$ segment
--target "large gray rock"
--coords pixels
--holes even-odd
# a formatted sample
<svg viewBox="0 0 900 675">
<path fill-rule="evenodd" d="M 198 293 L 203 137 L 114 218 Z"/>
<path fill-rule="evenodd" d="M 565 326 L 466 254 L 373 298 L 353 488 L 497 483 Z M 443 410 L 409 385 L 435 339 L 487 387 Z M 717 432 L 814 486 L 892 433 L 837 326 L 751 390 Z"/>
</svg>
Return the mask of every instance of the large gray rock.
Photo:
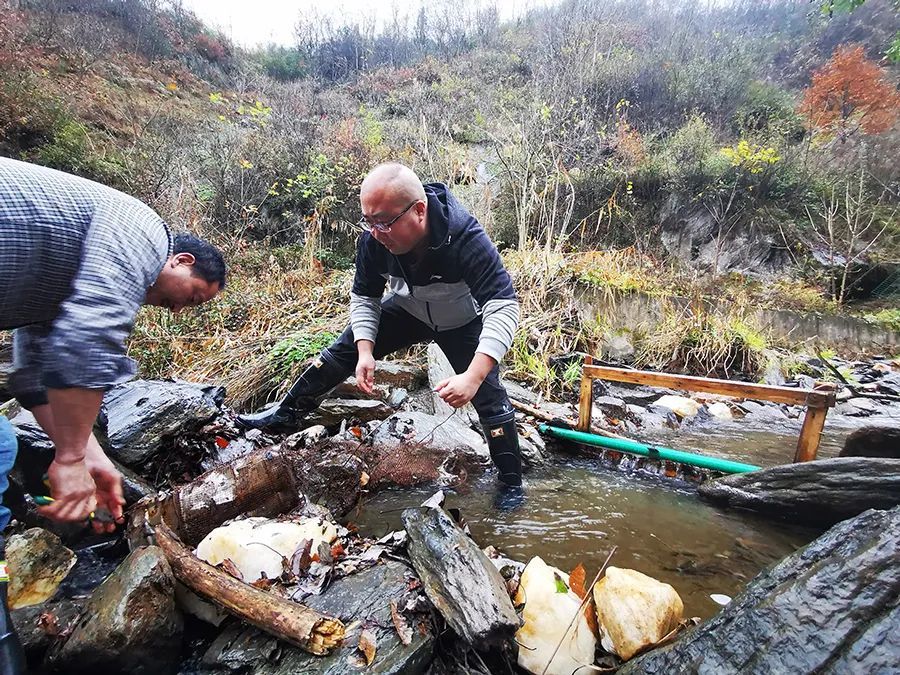
<svg viewBox="0 0 900 675">
<path fill-rule="evenodd" d="M 282 643 L 254 628 L 234 623 L 216 639 L 203 656 L 200 672 L 233 673 L 253 673 L 257 675 L 284 675 L 303 674 L 340 675 L 357 672 L 367 672 L 397 675 L 413 675 L 424 672 L 432 657 L 434 634 L 429 615 L 406 610 L 408 605 L 420 605 L 415 600 L 416 592 L 409 589 L 412 572 L 405 564 L 395 561 L 390 561 L 337 580 L 323 595 L 305 598 L 303 603 L 321 612 L 340 618 L 348 629 L 343 645 L 327 657 L 316 656 Z M 366 668 L 360 661 L 362 654 L 357 648 L 362 629 L 368 629 L 374 635 L 376 649 L 374 661 Z M 392 620 L 391 601 L 396 604 L 404 622 L 412 629 L 410 644 L 403 645 Z"/>
<path fill-rule="evenodd" d="M 741 474 L 736 474 L 704 483 L 699 488 L 700 497 L 730 507 L 753 509 L 789 520 L 828 525 L 856 515 L 870 508 L 889 508 L 900 504 L 900 459 L 841 457 L 777 466 Z"/>
<path fill-rule="evenodd" d="M 174 592 L 175 581 L 168 563 L 158 547 L 152 546 L 133 551 L 103 584 L 95 590 L 84 613 L 66 642 L 49 653 L 49 663 L 53 671 L 61 673 L 87 673 L 108 672 L 141 675 L 176 673 L 180 662 L 183 620 L 175 605 Z"/>
<path fill-rule="evenodd" d="M 444 353 L 436 343 L 430 343 L 427 348 L 428 364 L 428 381 L 429 387 L 433 391 L 440 382 L 456 374 Z M 457 412 L 454 408 L 442 400 L 438 394 L 434 392 L 433 397 L 435 415 L 446 417 Z M 470 402 L 459 409 L 460 413 L 469 419 L 471 423 L 477 423 L 478 419 L 477 413 Z"/>
<path fill-rule="evenodd" d="M 399 447 L 411 443 L 427 443 L 429 447 L 439 449 L 445 452 L 460 451 L 473 454 L 486 460 L 490 457 L 487 443 L 482 435 L 469 427 L 465 418 L 460 413 L 449 417 L 415 412 L 400 412 L 392 415 L 390 419 L 375 430 L 370 439 L 372 444 L 390 448 Z"/>
<path fill-rule="evenodd" d="M 462 530 L 442 508 L 424 507 L 405 509 L 401 517 L 408 536 L 408 550 L 410 558 L 427 596 L 455 632 L 468 643 L 480 649 L 503 645 L 512 639 L 520 623 L 507 591 L 505 582 L 493 564 L 482 551 Z"/>
<path fill-rule="evenodd" d="M 900 567 L 900 508 L 889 511 L 872 510 L 837 525 L 806 547 L 756 577 L 721 613 L 671 644 L 632 661 L 618 671 L 619 675 L 686 673 L 746 673 L 751 674 L 790 673 L 794 675 L 817 673 L 895 673 L 900 651 Z"/>
<path fill-rule="evenodd" d="M 220 388 L 207 388 L 191 383 L 165 381 L 136 380 L 113 388 L 104 397 L 98 420 L 98 438 L 111 457 L 132 468 L 138 468 L 162 449 L 168 438 L 182 431 L 192 431 L 218 414 Z"/>
</svg>

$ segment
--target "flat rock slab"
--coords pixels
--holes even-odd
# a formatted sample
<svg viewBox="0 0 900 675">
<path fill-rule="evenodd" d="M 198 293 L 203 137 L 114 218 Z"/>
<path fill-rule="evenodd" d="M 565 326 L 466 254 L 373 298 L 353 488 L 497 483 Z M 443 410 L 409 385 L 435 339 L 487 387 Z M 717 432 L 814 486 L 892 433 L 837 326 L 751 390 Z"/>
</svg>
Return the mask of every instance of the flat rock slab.
<svg viewBox="0 0 900 675">
<path fill-rule="evenodd" d="M 462 530 L 443 509 L 427 507 L 404 509 L 402 519 L 409 538 L 408 550 L 413 566 L 422 582 L 426 594 L 453 630 L 465 641 L 479 648 L 499 646 L 511 639 L 521 624 L 507 592 L 506 585 L 496 568 L 476 544 Z"/>
<path fill-rule="evenodd" d="M 257 675 L 283 675 L 302 674 L 343 675 L 347 673 L 364 672 L 398 675 L 413 675 L 424 672 L 432 658 L 434 635 L 429 615 L 402 611 L 415 593 L 408 590 L 413 573 L 406 564 L 395 561 L 390 561 L 337 580 L 323 595 L 306 597 L 303 603 L 323 613 L 339 617 L 348 628 L 343 645 L 326 657 L 318 657 L 280 642 L 256 629 L 239 623 L 233 624 L 214 641 L 202 658 L 202 672 L 253 673 Z M 358 650 L 359 639 L 363 629 L 367 629 L 375 636 L 375 659 L 367 668 L 361 660 L 364 654 Z M 404 619 L 412 630 L 410 645 L 402 644 L 392 620 L 390 601 L 395 602 Z"/>
<path fill-rule="evenodd" d="M 152 380 L 136 380 L 113 388 L 105 394 L 98 419 L 98 438 L 111 457 L 132 468 L 140 469 L 145 462 L 160 451 L 168 438 L 182 431 L 192 431 L 218 414 L 221 388 L 210 388 L 190 383 Z"/>
<path fill-rule="evenodd" d="M 730 507 L 751 509 L 789 520 L 821 525 L 830 525 L 863 512 L 870 508 L 889 508 L 900 505 L 900 459 L 841 457 L 778 466 L 742 474 L 737 474 L 704 483 L 699 488 L 700 496 L 712 502 Z"/>
<path fill-rule="evenodd" d="M 811 544 L 784 559 L 781 563 L 757 576 L 741 594 L 733 599 L 719 614 L 672 643 L 627 663 L 617 675 L 688 673 L 789 673 L 796 675 L 819 673 L 895 673 L 900 651 L 900 564 L 900 507 L 887 511 L 870 510 L 832 528 Z"/>
<path fill-rule="evenodd" d="M 349 423 L 356 421 L 363 423 L 375 420 L 381 420 L 389 416 L 394 412 L 393 408 L 383 401 L 366 399 L 327 399 L 305 419 L 305 425 L 322 425 L 328 427 L 338 426 L 344 419 Z"/>
</svg>

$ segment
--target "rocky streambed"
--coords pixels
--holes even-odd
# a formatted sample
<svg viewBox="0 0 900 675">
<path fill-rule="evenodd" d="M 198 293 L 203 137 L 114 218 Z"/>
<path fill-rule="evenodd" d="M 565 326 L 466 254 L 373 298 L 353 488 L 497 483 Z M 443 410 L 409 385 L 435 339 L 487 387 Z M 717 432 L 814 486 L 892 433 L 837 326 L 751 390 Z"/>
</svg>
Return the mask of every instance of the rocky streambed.
<svg viewBox="0 0 900 675">
<path fill-rule="evenodd" d="M 900 654 L 887 629 L 897 612 L 897 541 L 882 531 L 898 519 L 890 487 L 900 474 L 900 460 L 882 460 L 876 471 L 887 480 L 881 501 L 867 502 L 867 490 L 859 489 L 826 519 L 797 521 L 804 512 L 816 512 L 816 476 L 830 476 L 829 490 L 873 474 L 876 465 L 858 459 L 848 474 L 843 466 L 759 480 L 754 484 L 703 483 L 711 506 L 699 499 L 696 484 L 632 465 L 570 454 L 576 449 L 544 443 L 532 419 L 521 414 L 519 428 L 527 468 L 525 501 L 496 500 L 486 444 L 473 425 L 473 411 L 445 411 L 427 384 L 443 377 L 443 365 L 433 352 L 430 365 L 379 364 L 380 388 L 373 398 L 362 398 L 350 381 L 337 389 L 304 431 L 284 438 L 237 431 L 220 389 L 175 382 L 132 382 L 107 395 L 100 432 L 105 446 L 127 473 L 131 554 L 121 535 L 99 539 L 77 526 L 61 527 L 38 518 L 27 495 L 38 494 L 51 448 L 27 413 L 11 414 L 20 439 L 20 457 L 9 498 L 16 520 L 8 536 L 39 528 L 60 538 L 43 545 L 56 552 L 59 571 L 75 552 L 74 572 L 60 571 L 49 583 L 47 598 L 13 612 L 35 671 L 186 672 L 500 672 L 524 667 L 516 634 L 526 614 L 519 591 L 523 565 L 539 557 L 561 574 L 560 598 L 592 590 L 571 576 L 580 563 L 592 577 L 614 546 L 613 567 L 640 572 L 679 593 L 684 617 L 705 620 L 695 630 L 669 620 L 676 642 L 625 665 L 635 672 L 690 672 L 697 654 L 709 652 L 710 661 L 738 671 L 752 662 L 767 671 L 811 672 L 850 660 L 870 670 Z M 186 546 L 196 546 L 204 529 L 248 515 L 276 518 L 316 518 L 333 523 L 340 534 L 325 550 L 291 550 L 277 579 L 240 579 L 221 562 L 216 569 L 258 592 L 273 593 L 343 622 L 344 638 L 330 656 L 316 656 L 222 611 L 219 602 L 200 602 L 154 542 L 154 526 L 161 518 L 179 522 Z M 775 416 L 786 430 L 771 461 L 742 457 L 766 466 L 792 457 L 792 410 L 753 402 L 690 398 L 673 392 L 612 385 L 598 396 L 595 423 L 635 434 L 668 434 L 670 439 L 719 438 L 759 417 L 771 433 Z M 809 605 L 822 606 L 846 634 L 830 631 L 809 657 L 766 648 L 767 640 L 811 645 L 810 626 L 790 620 L 789 614 Z M 737 621 L 758 638 L 767 657 L 758 663 L 738 648 L 710 650 Z M 510 382 L 511 396 L 548 416 L 574 417 L 571 405 L 545 402 Z M 828 598 L 816 594 L 804 576 L 816 561 L 831 570 Z M 463 541 L 470 557 L 459 573 L 440 568 L 440 550 L 459 551 Z M 598 667 L 615 668 L 624 662 L 609 640 L 594 653 Z M 846 436 L 859 418 L 838 407 L 828 418 Z M 769 615 L 757 608 L 771 592 L 787 597 L 781 614 Z M 441 519 L 440 535 L 409 539 L 410 527 L 423 528 L 430 517 Z M 419 506 L 438 487 L 447 491 L 445 506 Z M 855 596 L 869 582 L 872 604 L 862 612 Z M 176 509 L 150 508 L 175 494 L 186 495 Z M 486 595 L 465 590 L 492 586 L 501 572 L 501 585 Z M 713 454 L 753 453 L 725 444 Z M 894 419 L 889 402 L 877 411 L 878 419 Z M 890 387 L 893 369 L 875 369 Z M 757 511 L 760 491 L 775 495 Z M 640 650 L 648 650 L 664 635 L 656 634 Z M 454 578 L 468 579 L 471 587 L 452 585 Z M 229 479 L 242 488 L 222 492 Z M 821 534 L 834 521 L 837 534 Z M 501 605 L 512 603 L 515 619 Z"/>
</svg>

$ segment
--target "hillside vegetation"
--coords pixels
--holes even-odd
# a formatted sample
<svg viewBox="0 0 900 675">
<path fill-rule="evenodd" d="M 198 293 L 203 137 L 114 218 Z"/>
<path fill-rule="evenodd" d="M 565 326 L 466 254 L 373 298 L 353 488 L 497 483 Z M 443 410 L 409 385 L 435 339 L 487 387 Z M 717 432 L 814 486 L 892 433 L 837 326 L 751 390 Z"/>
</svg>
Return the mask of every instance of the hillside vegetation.
<svg viewBox="0 0 900 675">
<path fill-rule="evenodd" d="M 603 328 L 569 325 L 570 316 L 540 315 L 540 307 L 559 303 L 572 279 L 626 291 L 731 297 L 740 306 L 770 305 L 834 311 L 889 286 L 900 256 L 897 67 L 900 12 L 892 0 L 700 2 L 696 0 L 605 2 L 570 0 L 504 24 L 490 5 L 440 0 L 421 13 L 394 13 L 388 22 L 349 17 L 341 23 L 318 15 L 298 16 L 296 45 L 243 50 L 204 25 L 180 3 L 143 0 L 8 0 L 0 13 L 0 153 L 59 168 L 115 186 L 148 202 L 175 226 L 198 230 L 226 248 L 235 279 L 221 301 L 192 316 L 172 318 L 149 310 L 131 346 L 148 373 L 225 379 L 238 403 L 266 395 L 341 328 L 357 218 L 359 182 L 372 165 L 388 159 L 404 161 L 428 180 L 446 181 L 474 211 L 506 253 L 520 293 L 532 302 L 512 364 L 527 379 L 552 352 L 595 349 Z M 889 323 L 897 319 L 888 299 L 870 313 Z"/>
</svg>

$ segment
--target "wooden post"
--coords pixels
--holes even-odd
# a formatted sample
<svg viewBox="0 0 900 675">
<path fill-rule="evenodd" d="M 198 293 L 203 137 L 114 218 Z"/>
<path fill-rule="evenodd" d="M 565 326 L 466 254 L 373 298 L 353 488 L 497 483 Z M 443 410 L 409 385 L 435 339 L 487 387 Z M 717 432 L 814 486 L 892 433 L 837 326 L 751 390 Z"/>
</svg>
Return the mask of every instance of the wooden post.
<svg viewBox="0 0 900 675">
<path fill-rule="evenodd" d="M 809 406 L 806 411 L 798 442 L 797 448 L 794 459 L 794 463 L 816 460 L 821 435 L 825 422 L 828 410 L 828 406 Z"/>
<path fill-rule="evenodd" d="M 592 410 L 593 406 L 593 379 L 587 368 L 583 368 L 580 391 L 579 406 L 579 416 L 577 430 L 585 432 L 590 432 Z M 592 356 L 585 356 L 584 363 L 585 366 L 591 366 L 593 362 Z"/>
</svg>

